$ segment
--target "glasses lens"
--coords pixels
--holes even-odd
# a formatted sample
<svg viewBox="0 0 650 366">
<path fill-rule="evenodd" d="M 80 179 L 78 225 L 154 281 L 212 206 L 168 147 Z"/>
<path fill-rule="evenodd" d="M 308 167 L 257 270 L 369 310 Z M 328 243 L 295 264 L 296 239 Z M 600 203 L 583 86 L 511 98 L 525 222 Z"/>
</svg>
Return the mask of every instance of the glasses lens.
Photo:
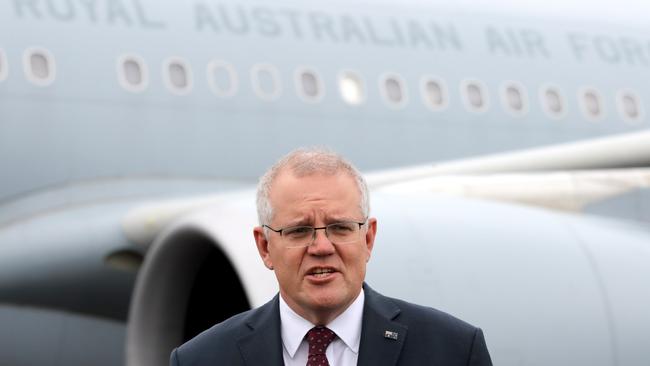
<svg viewBox="0 0 650 366">
<path fill-rule="evenodd" d="M 360 228 L 360 224 L 353 222 L 342 222 L 329 225 L 326 228 L 326 232 L 329 239 L 332 243 L 339 244 L 345 244 L 353 242 L 357 240 L 359 236 Z"/>
<path fill-rule="evenodd" d="M 346 244 L 355 242 L 359 238 L 360 228 L 361 224 L 354 222 L 342 222 L 331 224 L 325 227 L 325 233 L 328 239 L 334 244 Z M 305 247 L 310 245 L 314 242 L 316 228 L 309 226 L 296 226 L 282 229 L 281 234 L 285 246 L 290 248 Z M 323 228 L 317 228 L 320 230 Z"/>
<path fill-rule="evenodd" d="M 313 227 L 305 226 L 297 226 L 283 229 L 281 234 L 285 242 L 288 247 L 296 247 L 307 246 L 310 244 L 313 237 L 314 229 Z"/>
</svg>

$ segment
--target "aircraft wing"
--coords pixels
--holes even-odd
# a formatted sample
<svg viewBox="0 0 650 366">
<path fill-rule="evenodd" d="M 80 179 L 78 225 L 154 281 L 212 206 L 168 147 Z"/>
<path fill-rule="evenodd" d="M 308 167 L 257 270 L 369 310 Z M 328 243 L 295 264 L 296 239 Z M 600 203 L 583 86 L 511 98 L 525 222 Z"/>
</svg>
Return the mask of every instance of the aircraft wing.
<svg viewBox="0 0 650 366">
<path fill-rule="evenodd" d="M 650 217 L 650 198 L 647 194 L 650 182 L 650 132 L 644 132 L 579 142 L 453 161 L 442 163 L 371 173 L 366 176 L 369 185 L 378 191 L 416 195 L 427 193 L 460 196 L 524 204 L 571 212 L 588 212 L 591 207 L 622 196 L 628 195 L 628 211 L 633 211 L 622 216 L 647 222 Z M 614 214 L 621 216 L 620 210 L 592 210 L 598 213 L 609 215 Z"/>
<path fill-rule="evenodd" d="M 396 194 L 439 194 L 524 204 L 571 212 L 584 211 L 589 205 L 650 187 L 650 162 L 650 131 L 545 147 L 432 164 L 367 173 L 365 177 L 371 190 Z M 123 227 L 126 234 L 132 241 L 147 245 L 169 224 L 188 213 L 216 203 L 231 194 L 222 195 L 208 195 L 147 204 L 130 211 L 123 221 Z M 650 216 L 650 206 L 646 209 Z"/>
</svg>

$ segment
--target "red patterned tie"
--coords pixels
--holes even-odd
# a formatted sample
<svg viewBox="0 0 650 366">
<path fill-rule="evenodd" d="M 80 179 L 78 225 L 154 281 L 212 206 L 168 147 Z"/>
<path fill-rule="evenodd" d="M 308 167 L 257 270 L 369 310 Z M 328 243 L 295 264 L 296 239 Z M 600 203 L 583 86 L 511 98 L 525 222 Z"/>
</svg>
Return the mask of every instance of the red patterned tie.
<svg viewBox="0 0 650 366">
<path fill-rule="evenodd" d="M 325 354 L 327 348 L 336 336 L 334 332 L 325 327 L 313 327 L 307 334 L 307 338 L 309 345 L 309 352 L 307 364 L 306 366 L 330 366 Z"/>
</svg>

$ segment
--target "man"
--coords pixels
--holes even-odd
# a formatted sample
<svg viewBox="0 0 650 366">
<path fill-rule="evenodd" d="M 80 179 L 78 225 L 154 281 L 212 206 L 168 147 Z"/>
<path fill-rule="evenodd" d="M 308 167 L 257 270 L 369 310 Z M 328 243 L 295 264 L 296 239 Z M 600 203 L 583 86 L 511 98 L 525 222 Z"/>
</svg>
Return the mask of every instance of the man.
<svg viewBox="0 0 650 366">
<path fill-rule="evenodd" d="M 377 227 L 377 220 L 369 216 L 368 189 L 360 173 L 348 162 L 334 153 L 317 149 L 300 149 L 289 154 L 278 162 L 260 179 L 257 196 L 257 208 L 260 225 L 253 232 L 259 253 L 265 265 L 275 273 L 281 291 L 271 301 L 259 308 L 235 316 L 211 328 L 172 352 L 170 364 L 174 366 L 225 365 L 327 365 L 336 366 L 359 365 L 438 365 L 443 366 L 492 365 L 481 330 L 439 311 L 380 295 L 364 283 L 366 267 L 372 253 Z"/>
</svg>

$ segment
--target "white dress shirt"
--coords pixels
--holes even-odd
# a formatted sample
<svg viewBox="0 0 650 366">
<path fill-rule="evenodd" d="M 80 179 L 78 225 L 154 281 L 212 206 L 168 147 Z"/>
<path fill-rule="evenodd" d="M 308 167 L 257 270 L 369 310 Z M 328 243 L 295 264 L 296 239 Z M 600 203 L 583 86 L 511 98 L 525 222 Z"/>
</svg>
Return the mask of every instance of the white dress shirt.
<svg viewBox="0 0 650 366">
<path fill-rule="evenodd" d="M 364 300 L 364 293 L 363 289 L 351 305 L 341 314 L 330 323 L 325 326 L 338 335 L 326 350 L 326 356 L 330 366 L 353 366 L 357 365 L 362 323 Z M 283 357 L 285 366 L 306 366 L 308 357 L 308 343 L 305 336 L 315 325 L 300 316 L 291 309 L 280 295 L 280 304 L 281 334 L 283 346 Z"/>
</svg>

